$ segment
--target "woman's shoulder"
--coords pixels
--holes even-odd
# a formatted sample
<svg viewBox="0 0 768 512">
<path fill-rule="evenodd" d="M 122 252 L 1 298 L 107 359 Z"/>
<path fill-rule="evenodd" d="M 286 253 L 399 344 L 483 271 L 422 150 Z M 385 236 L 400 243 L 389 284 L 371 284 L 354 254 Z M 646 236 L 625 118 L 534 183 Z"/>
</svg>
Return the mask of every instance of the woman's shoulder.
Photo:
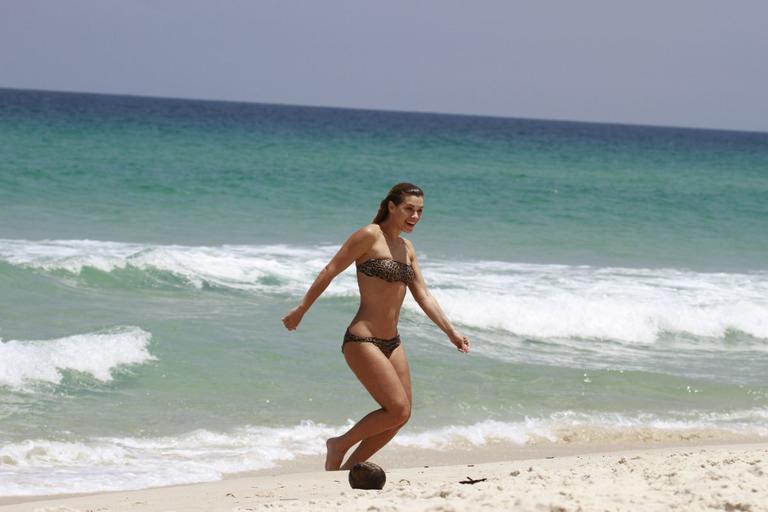
<svg viewBox="0 0 768 512">
<path fill-rule="evenodd" d="M 340 251 L 346 254 L 351 254 L 356 259 L 365 254 L 375 245 L 379 237 L 383 236 L 380 231 L 377 233 L 378 226 L 374 225 L 368 225 L 360 228 L 350 235 Z"/>
<path fill-rule="evenodd" d="M 379 225 L 374 223 L 366 225 L 357 230 L 357 232 L 364 236 L 369 237 L 373 237 L 377 238 L 384 235 Z"/>
<path fill-rule="evenodd" d="M 382 233 L 382 231 L 380 225 L 375 223 L 370 223 L 359 229 L 370 231 L 376 233 Z"/>
<path fill-rule="evenodd" d="M 369 224 L 358 229 L 350 236 L 350 240 L 360 243 L 364 243 L 368 245 L 371 245 L 384 235 L 383 234 L 380 228 L 377 224 Z"/>
</svg>

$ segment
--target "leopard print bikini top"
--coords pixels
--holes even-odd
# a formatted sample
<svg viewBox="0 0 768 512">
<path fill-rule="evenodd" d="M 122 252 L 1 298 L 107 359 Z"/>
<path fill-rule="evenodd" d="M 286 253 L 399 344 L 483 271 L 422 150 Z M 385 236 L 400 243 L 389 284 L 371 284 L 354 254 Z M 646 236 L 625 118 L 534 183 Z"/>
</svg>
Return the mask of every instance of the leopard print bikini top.
<svg viewBox="0 0 768 512">
<path fill-rule="evenodd" d="M 401 281 L 409 286 L 414 277 L 414 271 L 411 265 L 406 264 L 390 258 L 372 258 L 360 264 L 356 264 L 357 271 L 371 277 L 378 277 L 389 282 Z"/>
</svg>

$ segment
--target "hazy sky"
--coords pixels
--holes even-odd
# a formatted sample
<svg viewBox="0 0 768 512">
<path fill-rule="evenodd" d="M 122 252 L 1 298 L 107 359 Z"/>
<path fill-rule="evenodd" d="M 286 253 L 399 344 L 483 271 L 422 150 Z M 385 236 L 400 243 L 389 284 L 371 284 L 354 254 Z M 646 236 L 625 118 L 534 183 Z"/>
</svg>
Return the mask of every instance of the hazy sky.
<svg viewBox="0 0 768 512">
<path fill-rule="evenodd" d="M 437 0 L 313 0 L 301 1 L 279 0 L 0 0 L 0 87 L 28 88 L 399 110 L 480 114 L 513 117 L 599 121 L 768 131 L 768 0 L 654 0 L 533 0 L 529 1 Z"/>
</svg>

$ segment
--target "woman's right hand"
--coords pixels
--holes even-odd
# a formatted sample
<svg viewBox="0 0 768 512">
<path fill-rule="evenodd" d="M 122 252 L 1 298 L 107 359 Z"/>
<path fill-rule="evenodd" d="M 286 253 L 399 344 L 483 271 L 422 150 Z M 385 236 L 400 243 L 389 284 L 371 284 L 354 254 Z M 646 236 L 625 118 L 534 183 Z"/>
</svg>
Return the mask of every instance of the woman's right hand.
<svg viewBox="0 0 768 512">
<path fill-rule="evenodd" d="M 300 304 L 290 311 L 287 315 L 283 317 L 282 321 L 285 327 L 289 330 L 295 330 L 299 324 L 302 319 L 305 312 L 304 308 Z"/>
</svg>

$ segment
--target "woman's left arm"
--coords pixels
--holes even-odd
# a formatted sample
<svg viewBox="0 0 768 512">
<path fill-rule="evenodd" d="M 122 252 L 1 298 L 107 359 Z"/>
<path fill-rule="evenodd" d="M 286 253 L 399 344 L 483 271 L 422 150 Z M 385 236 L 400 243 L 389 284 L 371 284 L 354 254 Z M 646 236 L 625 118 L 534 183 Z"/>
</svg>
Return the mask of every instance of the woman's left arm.
<svg viewBox="0 0 768 512">
<path fill-rule="evenodd" d="M 468 353 L 470 349 L 470 340 L 458 331 L 454 327 L 441 308 L 437 301 L 428 290 L 422 274 L 419 267 L 414 248 L 411 242 L 406 239 L 406 244 L 414 273 L 414 277 L 409 286 L 412 295 L 421 308 L 432 321 L 445 333 L 460 352 Z"/>
</svg>

